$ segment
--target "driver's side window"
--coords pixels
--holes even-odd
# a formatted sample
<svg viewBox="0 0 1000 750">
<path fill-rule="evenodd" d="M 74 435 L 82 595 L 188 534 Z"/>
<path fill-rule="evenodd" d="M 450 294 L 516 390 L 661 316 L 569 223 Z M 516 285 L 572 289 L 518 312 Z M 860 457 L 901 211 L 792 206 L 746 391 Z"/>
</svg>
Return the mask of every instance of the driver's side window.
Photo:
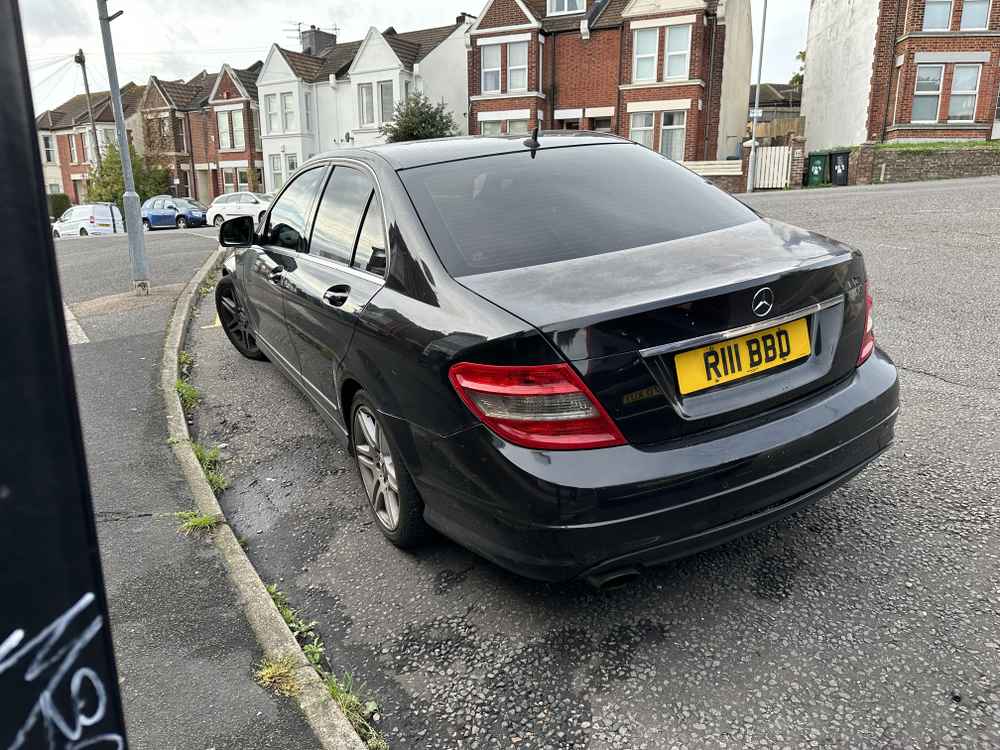
<svg viewBox="0 0 1000 750">
<path fill-rule="evenodd" d="M 299 174 L 273 205 L 264 234 L 263 244 L 301 252 L 306 250 L 307 226 L 311 209 L 325 171 L 325 167 L 318 167 Z"/>
<path fill-rule="evenodd" d="M 155 210 L 162 210 L 164 203 L 163 199 L 158 199 L 152 203 L 152 208 Z"/>
</svg>

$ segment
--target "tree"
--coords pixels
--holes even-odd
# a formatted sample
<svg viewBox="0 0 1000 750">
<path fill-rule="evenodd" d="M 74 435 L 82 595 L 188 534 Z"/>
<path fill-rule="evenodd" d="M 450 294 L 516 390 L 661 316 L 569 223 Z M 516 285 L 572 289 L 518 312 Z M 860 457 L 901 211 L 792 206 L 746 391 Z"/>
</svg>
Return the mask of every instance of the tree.
<svg viewBox="0 0 1000 750">
<path fill-rule="evenodd" d="M 120 153 L 115 145 L 108 145 L 101 167 L 91 176 L 88 186 L 88 200 L 96 202 L 114 202 L 124 214 L 123 195 L 125 188 Z M 130 155 L 135 186 L 141 202 L 152 196 L 168 192 L 169 184 L 169 174 L 166 169 L 156 166 L 148 166 L 145 161 L 136 154 L 130 143 Z"/>
<path fill-rule="evenodd" d="M 793 75 L 790 80 L 790 85 L 798 87 L 802 87 L 804 79 L 806 55 L 806 50 L 800 50 L 796 56 L 796 60 L 800 61 L 800 66 L 799 71 L 794 74 Z"/>
<path fill-rule="evenodd" d="M 391 142 L 409 141 L 451 136 L 456 133 L 456 125 L 451 113 L 447 111 L 443 102 L 433 106 L 424 94 L 417 93 L 396 105 L 394 112 L 394 121 L 382 125 L 379 132 Z"/>
</svg>

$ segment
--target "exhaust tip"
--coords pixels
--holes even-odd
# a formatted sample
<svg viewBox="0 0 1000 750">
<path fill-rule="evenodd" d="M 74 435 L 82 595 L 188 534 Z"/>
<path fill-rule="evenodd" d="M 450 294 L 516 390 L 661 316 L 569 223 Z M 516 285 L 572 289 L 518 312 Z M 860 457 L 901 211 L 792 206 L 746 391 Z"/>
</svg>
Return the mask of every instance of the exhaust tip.
<svg viewBox="0 0 1000 750">
<path fill-rule="evenodd" d="M 636 581 L 640 576 L 640 572 L 634 568 L 624 568 L 591 575 L 586 577 L 586 581 L 595 589 L 601 591 L 610 591 L 620 589 L 625 587 Z"/>
</svg>

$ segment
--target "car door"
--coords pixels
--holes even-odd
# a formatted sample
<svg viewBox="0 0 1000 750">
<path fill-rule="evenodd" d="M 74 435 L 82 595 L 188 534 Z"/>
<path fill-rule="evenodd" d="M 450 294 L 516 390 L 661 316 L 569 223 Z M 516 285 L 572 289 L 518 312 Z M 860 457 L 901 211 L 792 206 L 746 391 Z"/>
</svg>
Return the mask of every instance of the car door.
<svg viewBox="0 0 1000 750">
<path fill-rule="evenodd" d="M 285 319 L 285 301 L 289 293 L 287 289 L 287 275 L 295 270 L 298 258 L 306 246 L 315 202 L 327 170 L 326 166 L 319 166 L 303 173 L 288 185 L 274 204 L 256 244 L 240 254 L 238 260 L 240 277 L 247 294 L 247 306 L 253 328 L 268 354 L 275 354 L 283 360 L 282 364 L 298 373 L 299 365 L 297 353 L 291 342 Z"/>
<path fill-rule="evenodd" d="M 244 199 L 244 193 L 233 193 L 225 205 L 225 215 L 227 219 L 245 215 L 243 209 L 242 203 Z"/>
<path fill-rule="evenodd" d="M 336 372 L 349 347 L 359 314 L 384 283 L 386 245 L 382 206 L 372 173 L 360 165 L 335 164 L 319 202 L 307 253 L 301 255 L 294 269 L 285 274 L 286 286 L 290 293 L 287 299 L 286 316 L 292 340 L 298 354 L 302 373 L 311 391 L 323 401 L 333 418 L 347 422 L 339 412 L 338 379 Z"/>
<path fill-rule="evenodd" d="M 162 198 L 158 198 L 153 201 L 147 217 L 151 227 L 160 227 L 164 226 L 164 206 L 165 200 Z"/>
</svg>

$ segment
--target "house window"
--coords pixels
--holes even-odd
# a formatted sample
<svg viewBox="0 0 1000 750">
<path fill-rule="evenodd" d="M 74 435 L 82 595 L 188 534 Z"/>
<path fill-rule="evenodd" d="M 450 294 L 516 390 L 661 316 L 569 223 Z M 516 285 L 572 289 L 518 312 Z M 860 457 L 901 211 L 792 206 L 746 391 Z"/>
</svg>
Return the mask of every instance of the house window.
<svg viewBox="0 0 1000 750">
<path fill-rule="evenodd" d="M 43 144 L 44 158 L 46 163 L 53 163 L 55 160 L 55 149 L 54 149 L 52 136 L 44 135 L 43 138 Z"/>
<path fill-rule="evenodd" d="M 297 170 L 298 166 L 298 158 L 297 154 L 293 153 L 287 153 L 286 156 L 286 160 L 287 174 L 290 176 Z"/>
<path fill-rule="evenodd" d="M 609 117 L 605 118 L 591 118 L 591 130 L 598 132 L 611 132 L 612 126 L 612 119 Z"/>
<path fill-rule="evenodd" d="M 276 191 L 280 189 L 284 183 L 282 168 L 282 160 L 280 154 L 272 154 L 269 158 L 271 177 L 271 190 Z"/>
<path fill-rule="evenodd" d="M 507 91 L 526 91 L 528 87 L 528 41 L 508 44 L 508 54 Z"/>
<path fill-rule="evenodd" d="M 686 112 L 662 112 L 662 118 L 660 148 L 660 153 L 676 161 L 684 161 L 685 135 Z"/>
<path fill-rule="evenodd" d="M 480 134 L 484 136 L 496 136 L 500 135 L 501 129 L 501 125 L 500 121 L 485 121 L 480 123 Z"/>
<path fill-rule="evenodd" d="M 583 12 L 584 8 L 584 0 L 548 0 L 548 15 L 555 15 L 557 14 Z"/>
<path fill-rule="evenodd" d="M 311 92 L 304 92 L 304 111 L 305 129 L 308 133 L 312 131 L 311 93 Z"/>
<path fill-rule="evenodd" d="M 50 183 L 48 186 L 48 190 L 49 194 L 57 194 L 61 192 L 61 185 L 54 183 Z"/>
<path fill-rule="evenodd" d="M 973 121 L 975 117 L 980 71 L 980 65 L 955 65 L 953 75 L 948 119 L 952 121 Z"/>
<path fill-rule="evenodd" d="M 923 31 L 940 30 L 949 30 L 951 25 L 952 4 L 951 0 L 926 0 L 924 13 L 923 26 Z"/>
<path fill-rule="evenodd" d="M 507 134 L 527 134 L 529 130 L 529 120 L 509 120 L 507 123 Z"/>
<path fill-rule="evenodd" d="M 252 120 L 254 132 L 255 147 L 258 151 L 262 148 L 261 127 L 259 113 L 256 109 L 252 111 Z"/>
<path fill-rule="evenodd" d="M 538 75 L 537 90 L 542 91 L 544 87 L 544 82 L 545 80 L 543 75 L 544 45 L 540 42 L 538 46 Z"/>
<path fill-rule="evenodd" d="M 225 111 L 217 112 L 217 118 L 219 137 L 219 149 L 232 149 L 232 142 L 229 119 L 229 113 Z"/>
<path fill-rule="evenodd" d="M 269 94 L 264 97 L 265 111 L 266 120 L 267 124 L 268 134 L 272 134 L 277 132 L 277 94 Z"/>
<path fill-rule="evenodd" d="M 264 173 L 262 168 L 255 168 L 256 184 L 256 190 L 263 190 L 264 184 Z"/>
<path fill-rule="evenodd" d="M 634 35 L 634 51 L 633 82 L 656 80 L 656 66 L 658 51 L 658 43 L 659 29 L 655 28 L 635 30 Z"/>
<path fill-rule="evenodd" d="M 389 81 L 382 81 L 378 82 L 380 106 L 381 123 L 391 122 L 394 118 L 394 111 L 393 84 L 391 80 Z"/>
<path fill-rule="evenodd" d="M 78 163 L 78 153 L 77 140 L 76 135 L 71 133 L 69 136 L 69 141 L 71 161 L 73 163 Z"/>
<path fill-rule="evenodd" d="M 373 95 L 373 87 L 371 83 L 367 83 L 358 85 L 359 99 L 359 127 L 370 127 L 374 125 L 375 121 Z"/>
<path fill-rule="evenodd" d="M 685 79 L 689 78 L 690 60 L 691 25 L 667 26 L 666 35 L 665 79 Z"/>
<path fill-rule="evenodd" d="M 943 73 L 943 65 L 918 65 L 911 120 L 913 122 L 937 122 L 938 114 Z"/>
<path fill-rule="evenodd" d="M 236 170 L 232 169 L 223 169 L 223 193 L 231 193 L 236 192 Z"/>
<path fill-rule="evenodd" d="M 242 110 L 235 110 L 231 112 L 232 138 L 232 144 L 234 149 L 245 149 L 245 137 L 244 114 Z"/>
<path fill-rule="evenodd" d="M 240 168 L 236 170 L 237 174 L 237 179 L 238 189 L 245 192 L 250 190 L 248 175 L 248 170 L 245 168 Z"/>
<path fill-rule="evenodd" d="M 177 119 L 177 131 L 179 135 L 179 140 L 178 151 L 185 151 L 187 142 L 186 136 L 185 123 L 183 118 L 179 117 Z"/>
<path fill-rule="evenodd" d="M 85 133 L 80 135 L 80 138 L 82 146 L 82 153 L 83 161 L 85 162 L 89 161 L 90 156 L 89 143 L 89 135 Z"/>
<path fill-rule="evenodd" d="M 990 5 L 990 0 L 964 0 L 960 27 L 962 30 L 977 29 L 986 29 L 988 26 L 988 17 Z"/>
<path fill-rule="evenodd" d="M 653 136 L 654 114 L 650 112 L 644 113 L 633 113 L 631 116 L 630 136 L 632 140 L 651 149 L 653 146 Z"/>
<path fill-rule="evenodd" d="M 284 132 L 293 132 L 297 126 L 293 101 L 293 92 L 283 92 L 281 95 L 281 103 L 282 125 Z"/>
<path fill-rule="evenodd" d="M 160 137 L 165 143 L 170 137 L 170 133 L 169 122 L 168 118 L 164 117 L 159 119 L 158 124 L 158 128 Z"/>
<path fill-rule="evenodd" d="M 501 50 L 500 45 L 489 45 L 481 47 L 481 89 L 482 93 L 493 93 L 500 92 L 501 88 Z"/>
</svg>

